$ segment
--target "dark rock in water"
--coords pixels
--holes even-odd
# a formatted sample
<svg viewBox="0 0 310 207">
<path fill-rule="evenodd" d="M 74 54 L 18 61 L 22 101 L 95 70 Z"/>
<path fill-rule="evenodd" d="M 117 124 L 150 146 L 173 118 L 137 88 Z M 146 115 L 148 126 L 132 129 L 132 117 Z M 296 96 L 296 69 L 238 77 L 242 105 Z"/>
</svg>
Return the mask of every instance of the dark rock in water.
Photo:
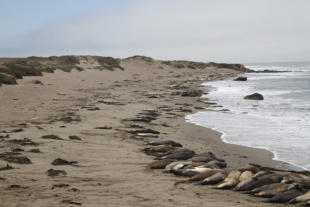
<svg viewBox="0 0 310 207">
<path fill-rule="evenodd" d="M 263 95 L 262 95 L 258 93 L 253 93 L 255 94 L 248 95 L 244 97 L 244 99 L 251 100 L 264 100 L 264 99 Z"/>
<path fill-rule="evenodd" d="M 50 164 L 55 165 L 76 165 L 77 163 L 77 161 L 69 161 L 59 158 L 56 159 Z"/>
<path fill-rule="evenodd" d="M 197 97 L 202 95 L 204 93 L 200 90 L 192 90 L 190 91 L 186 91 L 182 92 L 181 96 L 186 97 Z"/>
<path fill-rule="evenodd" d="M 298 196 L 302 195 L 304 193 L 301 190 L 297 189 L 290 189 L 292 190 L 284 191 L 286 192 L 276 194 L 275 196 L 271 198 L 264 201 L 264 202 L 269 203 L 284 203 L 289 201 L 297 197 Z"/>
<path fill-rule="evenodd" d="M 40 138 L 46 139 L 50 139 L 59 140 L 63 140 L 63 139 L 56 135 L 44 135 Z"/>
<path fill-rule="evenodd" d="M 69 136 L 69 139 L 74 140 L 81 140 L 81 138 L 77 136 L 73 135 Z"/>
<path fill-rule="evenodd" d="M 67 175 L 67 173 L 63 170 L 58 170 L 50 169 L 47 171 L 47 175 L 50 176 L 56 176 L 63 175 Z"/>
<path fill-rule="evenodd" d="M 146 143 L 148 145 L 154 146 L 161 145 L 167 145 L 175 147 L 182 147 L 182 144 L 176 142 L 172 140 L 165 140 L 161 141 L 154 141 Z"/>
<path fill-rule="evenodd" d="M 159 160 L 166 159 L 184 160 L 186 160 L 192 158 L 195 154 L 195 152 L 191 150 L 185 149 L 182 150 L 178 151 L 168 155 L 160 157 L 159 159 L 158 157 Z"/>
<path fill-rule="evenodd" d="M 247 77 L 241 77 L 243 76 L 236 78 L 235 77 L 234 81 L 247 81 Z"/>
<path fill-rule="evenodd" d="M 149 164 L 150 169 L 164 169 L 166 166 L 174 161 L 173 159 L 163 159 L 165 160 L 161 160 L 155 161 Z"/>
</svg>

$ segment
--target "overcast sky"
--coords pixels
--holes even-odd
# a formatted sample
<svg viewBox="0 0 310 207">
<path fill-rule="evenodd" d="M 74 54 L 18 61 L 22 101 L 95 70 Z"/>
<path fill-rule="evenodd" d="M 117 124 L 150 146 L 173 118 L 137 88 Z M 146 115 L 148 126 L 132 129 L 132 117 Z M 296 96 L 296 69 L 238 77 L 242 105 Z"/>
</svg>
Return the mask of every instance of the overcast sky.
<svg viewBox="0 0 310 207">
<path fill-rule="evenodd" d="M 80 55 L 96 55 L 120 57 L 125 57 L 139 54 L 153 57 L 159 59 L 186 59 L 190 60 L 245 63 L 251 62 L 290 61 L 310 61 L 310 0 L 86 0 L 0 0 L 0 56 L 43 56 L 73 54 Z"/>
</svg>

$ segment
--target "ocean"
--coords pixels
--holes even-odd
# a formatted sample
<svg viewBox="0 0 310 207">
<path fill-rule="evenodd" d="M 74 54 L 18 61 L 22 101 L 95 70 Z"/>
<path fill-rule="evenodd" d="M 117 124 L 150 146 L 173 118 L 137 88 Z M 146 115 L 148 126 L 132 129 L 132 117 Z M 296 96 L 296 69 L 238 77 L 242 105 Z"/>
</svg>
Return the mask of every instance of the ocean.
<svg viewBox="0 0 310 207">
<path fill-rule="evenodd" d="M 299 168 L 310 170 L 310 62 L 289 62 L 285 63 L 271 63 L 249 64 L 245 67 L 258 71 L 266 70 L 287 71 L 279 73 L 247 73 L 240 76 L 247 76 L 248 81 L 233 81 L 233 79 L 203 83 L 203 88 L 209 92 L 204 98 L 208 98 L 209 100 L 218 104 L 212 111 L 205 111 L 186 116 L 187 121 L 222 132 L 222 137 L 225 142 L 252 147 L 266 149 L 274 153 L 274 159 L 286 162 Z M 264 97 L 263 101 L 244 100 L 243 97 L 256 92 L 261 93 Z"/>
</svg>

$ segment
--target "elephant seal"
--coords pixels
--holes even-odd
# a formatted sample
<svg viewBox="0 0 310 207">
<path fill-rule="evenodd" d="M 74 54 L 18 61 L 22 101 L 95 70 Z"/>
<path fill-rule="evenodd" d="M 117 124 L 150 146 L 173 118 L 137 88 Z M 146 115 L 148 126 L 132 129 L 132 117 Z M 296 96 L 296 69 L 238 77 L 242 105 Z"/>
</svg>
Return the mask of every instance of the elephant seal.
<svg viewBox="0 0 310 207">
<path fill-rule="evenodd" d="M 303 195 L 301 195 L 291 200 L 289 203 L 294 203 L 305 202 L 309 202 L 310 200 L 310 191 L 309 191 Z"/>
<path fill-rule="evenodd" d="M 195 155 L 195 152 L 191 150 L 187 149 L 181 149 L 183 150 L 179 149 L 181 150 L 177 150 L 171 154 L 167 155 L 157 158 L 157 159 L 161 160 L 162 159 L 170 159 L 181 160 L 185 160 L 189 159 Z"/>
<path fill-rule="evenodd" d="M 187 176 L 191 177 L 200 173 L 208 172 L 209 171 L 214 169 L 210 168 L 202 167 L 197 166 L 199 167 L 193 167 L 195 168 L 181 170 L 178 175 Z"/>
<path fill-rule="evenodd" d="M 165 145 L 161 145 L 157 146 L 154 146 L 146 148 L 142 150 L 145 154 L 158 157 L 161 156 L 168 155 L 166 154 L 173 153 L 176 149 L 176 148 L 171 146 Z"/>
<path fill-rule="evenodd" d="M 220 172 L 224 173 L 224 171 L 220 169 L 211 169 L 205 172 L 200 173 L 196 175 L 195 175 L 188 180 L 191 181 L 199 181 L 204 180 L 204 179 L 209 177 L 215 174 Z"/>
<path fill-rule="evenodd" d="M 236 186 L 239 182 L 239 178 L 241 174 L 241 172 L 237 170 L 233 170 L 233 172 L 232 170 L 224 180 L 223 183 L 222 183 L 215 187 L 217 189 L 228 189 Z"/>
<path fill-rule="evenodd" d="M 310 178 L 307 176 L 301 174 L 295 173 L 291 173 L 285 176 L 284 177 L 282 181 L 284 183 L 296 183 L 303 187 L 307 189 L 310 188 Z"/>
<path fill-rule="evenodd" d="M 253 173 L 250 171 L 244 171 L 244 173 L 243 171 L 239 177 L 239 181 L 241 182 L 246 180 L 253 176 Z"/>
<path fill-rule="evenodd" d="M 240 172 L 249 171 L 250 171 L 255 174 L 256 172 L 257 174 L 260 170 L 261 172 L 260 167 L 259 165 L 252 164 L 248 164 L 250 165 L 247 165 L 243 167 L 238 169 Z"/>
<path fill-rule="evenodd" d="M 267 184 L 276 183 L 280 182 L 282 180 L 283 176 L 275 173 L 264 174 L 262 173 L 259 175 L 258 173 L 256 174 L 250 178 L 238 184 L 235 189 L 237 191 L 244 191 L 251 190 L 253 189 Z"/>
<path fill-rule="evenodd" d="M 201 181 L 208 177 L 212 176 L 217 173 L 221 172 L 224 173 L 224 171 L 220 169 L 211 169 L 205 172 L 199 173 L 193 176 L 187 180 L 183 181 L 178 181 L 174 184 L 177 185 L 181 183 L 189 183 L 199 181 Z"/>
<path fill-rule="evenodd" d="M 184 163 L 188 163 L 189 162 L 181 161 L 175 161 L 171 163 L 166 166 L 164 172 L 169 173 L 173 170 L 173 168 L 179 164 L 183 164 L 184 166 Z"/>
<path fill-rule="evenodd" d="M 155 146 L 162 145 L 166 145 L 174 147 L 183 147 L 182 144 L 179 143 L 172 140 L 164 140 L 160 141 L 153 141 L 145 143 L 147 145 Z"/>
<path fill-rule="evenodd" d="M 175 160 L 169 159 L 164 159 L 166 160 L 161 160 L 155 161 L 149 164 L 149 168 L 152 169 L 163 169 L 169 164 L 173 162 Z"/>
<path fill-rule="evenodd" d="M 262 202 L 271 203 L 284 203 L 296 198 L 297 197 L 303 194 L 303 192 L 299 189 L 290 189 L 292 190 L 288 190 L 282 193 L 279 193 L 274 196 L 271 198 L 264 201 Z"/>
<path fill-rule="evenodd" d="M 223 160 L 218 158 L 211 152 L 205 152 L 207 153 L 202 153 L 194 156 L 192 159 L 192 161 L 197 162 L 207 162 L 207 163 L 211 161 L 216 160 L 223 162 L 225 161 Z"/>
<path fill-rule="evenodd" d="M 243 193 L 249 194 L 253 194 L 258 193 L 262 191 L 269 190 L 276 188 L 284 184 L 282 183 L 272 183 L 274 184 L 270 184 L 264 185 L 260 187 L 255 188 L 250 191 L 247 191 Z"/>
<path fill-rule="evenodd" d="M 218 167 L 216 168 L 226 168 L 227 167 L 227 163 L 225 161 L 213 160 L 207 163 L 209 165 L 214 165 Z"/>
<path fill-rule="evenodd" d="M 226 178 L 226 174 L 222 172 L 219 172 L 203 180 L 200 184 L 203 185 L 212 184 L 216 184 L 222 181 Z"/>
<path fill-rule="evenodd" d="M 271 198 L 277 194 L 283 192 L 284 192 L 291 189 L 295 188 L 297 187 L 293 184 L 283 184 L 275 188 L 267 190 L 261 191 L 253 195 L 257 197 Z"/>
</svg>

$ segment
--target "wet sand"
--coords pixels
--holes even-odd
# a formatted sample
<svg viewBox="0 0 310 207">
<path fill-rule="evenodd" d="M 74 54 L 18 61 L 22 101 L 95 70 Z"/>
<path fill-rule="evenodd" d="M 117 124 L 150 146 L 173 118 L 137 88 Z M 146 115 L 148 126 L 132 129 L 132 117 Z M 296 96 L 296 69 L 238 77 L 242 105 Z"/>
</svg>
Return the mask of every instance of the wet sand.
<svg viewBox="0 0 310 207">
<path fill-rule="evenodd" d="M 121 60 L 125 70 L 101 71 L 91 69 L 80 72 L 76 71 L 69 73 L 58 71 L 54 74 L 45 73 L 43 77 L 27 77 L 18 81 L 18 85 L 0 87 L 1 102 L 0 107 L 0 136 L 9 135 L 9 138 L 0 138 L 0 149 L 1 157 L 0 166 L 0 180 L 1 206 L 119 206 L 267 206 L 287 206 L 279 204 L 263 204 L 260 199 L 251 197 L 236 192 L 215 190 L 208 186 L 200 186 L 193 184 L 182 184 L 174 187 L 174 182 L 184 179 L 170 174 L 166 174 L 159 170 L 150 170 L 146 167 L 154 159 L 141 152 L 145 141 L 165 139 L 171 139 L 179 142 L 198 153 L 211 151 L 218 157 L 226 160 L 229 168 L 239 167 L 249 163 L 254 163 L 272 167 L 280 167 L 281 163 L 273 160 L 269 151 L 223 143 L 218 132 L 185 122 L 185 116 L 208 107 L 208 100 L 203 100 L 199 96 L 193 97 L 181 96 L 182 92 L 197 90 L 202 82 L 227 78 L 241 73 L 230 69 L 207 68 L 203 69 L 178 69 L 156 61 L 151 63 L 138 59 Z M 132 118 L 145 109 L 156 109 L 160 115 L 151 123 L 140 123 L 145 127 L 160 131 L 159 138 L 136 137 L 127 131 L 132 123 L 124 120 Z M 4 161 L 12 158 L 25 156 L 32 164 L 21 164 Z M 53 161 L 58 158 L 70 161 L 62 165 L 52 165 Z M 40 80 L 43 84 L 34 84 L 32 80 Z M 7 163 L 14 169 L 5 169 Z M 44 135 L 56 135 L 43 138 Z M 51 176 L 52 172 L 59 175 Z M 25 141 L 17 141 L 29 138 Z"/>
</svg>

